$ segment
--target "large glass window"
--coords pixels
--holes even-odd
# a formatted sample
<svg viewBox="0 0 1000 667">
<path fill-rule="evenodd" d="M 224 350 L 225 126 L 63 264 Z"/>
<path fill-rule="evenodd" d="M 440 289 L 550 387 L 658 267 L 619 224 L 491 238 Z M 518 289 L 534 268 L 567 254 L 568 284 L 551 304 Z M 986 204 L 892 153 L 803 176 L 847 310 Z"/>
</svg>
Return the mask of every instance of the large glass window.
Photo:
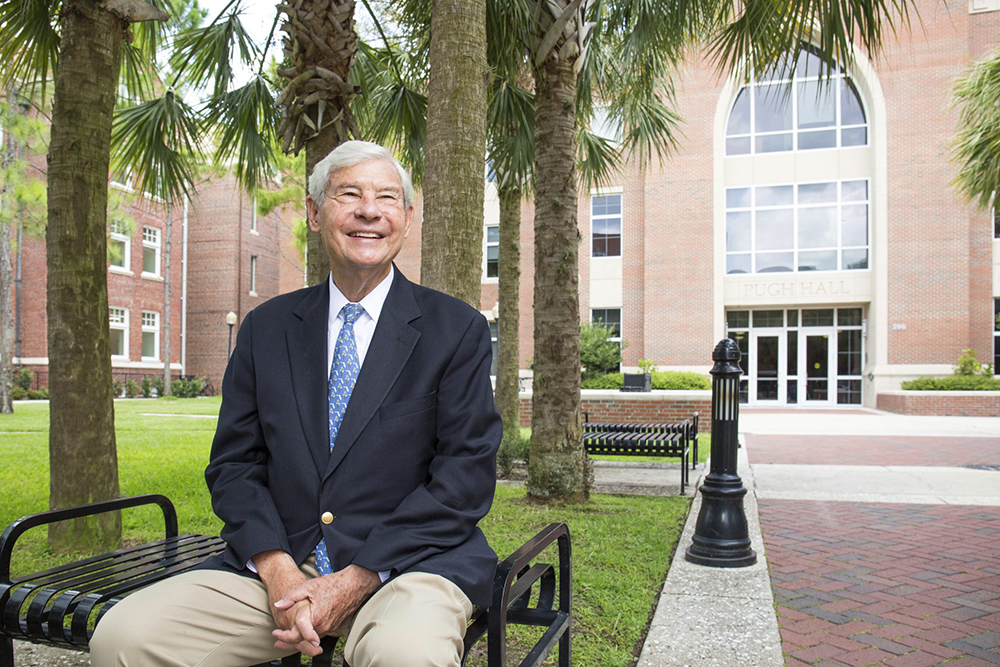
<svg viewBox="0 0 1000 667">
<path fill-rule="evenodd" d="M 861 393 L 863 358 L 862 335 L 862 312 L 860 308 L 839 308 L 837 312 L 837 404 L 861 404 Z"/>
<path fill-rule="evenodd" d="M 490 225 L 486 227 L 485 239 L 486 249 L 486 278 L 496 278 L 499 274 L 498 266 L 499 250 L 499 226 L 495 225 Z"/>
<path fill-rule="evenodd" d="M 158 312 L 143 311 L 141 324 L 142 328 L 142 359 L 145 361 L 155 361 L 159 360 L 159 336 L 160 332 Z"/>
<path fill-rule="evenodd" d="M 128 309 L 117 307 L 109 307 L 110 346 L 112 359 L 128 360 Z"/>
<path fill-rule="evenodd" d="M 846 270 L 868 269 L 869 244 L 869 196 L 867 179 L 846 181 L 730 188 L 726 189 L 726 253 L 728 274 Z"/>
<path fill-rule="evenodd" d="M 795 60 L 790 59 L 740 91 L 732 107 L 726 132 L 726 155 L 756 154 L 785 151 L 864 146 L 868 142 L 866 117 L 861 100 L 853 84 L 839 66 L 833 74 L 810 46 L 800 51 Z"/>
<path fill-rule="evenodd" d="M 621 256 L 622 204 L 622 194 L 610 194 L 592 196 L 591 222 L 592 226 L 592 257 L 600 257 Z"/>
<path fill-rule="evenodd" d="M 128 271 L 130 262 L 130 240 L 128 234 L 128 228 L 127 224 L 121 221 L 113 220 L 109 225 L 110 234 L 108 250 L 109 262 L 110 267 Z"/>
<path fill-rule="evenodd" d="M 160 260 L 161 230 L 158 228 L 144 225 L 142 238 L 143 242 L 143 274 L 151 276 L 160 276 Z"/>
</svg>

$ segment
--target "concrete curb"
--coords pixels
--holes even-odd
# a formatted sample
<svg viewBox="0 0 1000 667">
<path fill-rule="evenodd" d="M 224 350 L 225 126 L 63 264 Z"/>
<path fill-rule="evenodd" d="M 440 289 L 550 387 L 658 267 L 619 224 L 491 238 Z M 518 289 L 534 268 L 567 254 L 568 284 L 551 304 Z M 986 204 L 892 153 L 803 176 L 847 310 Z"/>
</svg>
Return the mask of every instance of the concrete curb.
<svg viewBox="0 0 1000 667">
<path fill-rule="evenodd" d="M 712 568 L 693 564 L 685 560 L 685 551 L 691 543 L 702 501 L 700 493 L 696 495 L 660 596 L 650 628 L 638 662 L 638 667 L 731 667 L 735 665 L 753 665 L 757 667 L 784 667 L 784 661 L 754 490 L 753 470 L 749 467 L 745 446 L 738 451 L 738 470 L 748 492 L 743 501 L 752 547 L 757 554 L 757 564 L 737 569 Z"/>
</svg>

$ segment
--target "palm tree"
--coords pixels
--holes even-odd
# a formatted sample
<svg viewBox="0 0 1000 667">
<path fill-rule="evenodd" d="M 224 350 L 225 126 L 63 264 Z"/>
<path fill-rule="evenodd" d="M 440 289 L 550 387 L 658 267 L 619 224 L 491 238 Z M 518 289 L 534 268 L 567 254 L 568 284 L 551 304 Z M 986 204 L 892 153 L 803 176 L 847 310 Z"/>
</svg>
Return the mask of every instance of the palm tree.
<svg viewBox="0 0 1000 667">
<path fill-rule="evenodd" d="M 816 0 L 778 4 L 766 0 L 686 2 L 671 0 L 509 0 L 497 14 L 508 17 L 499 27 L 509 39 L 506 44 L 530 61 L 535 87 L 535 237 L 546 241 L 535 250 L 535 342 L 532 436 L 528 491 L 534 499 L 552 502 L 581 501 L 588 497 L 590 474 L 581 438 L 580 403 L 577 196 L 577 98 L 606 101 L 612 117 L 623 129 L 623 144 L 642 159 L 660 153 L 670 142 L 663 133 L 643 132 L 642 119 L 651 110 L 663 122 L 668 122 L 665 108 L 658 108 L 664 77 L 681 62 L 688 50 L 706 45 L 721 70 L 746 78 L 797 51 L 801 43 L 818 34 L 818 50 L 825 61 L 851 62 L 853 36 L 869 54 L 876 55 L 885 35 L 899 23 L 906 24 L 914 0 L 893 0 L 890 4 L 868 0 Z M 618 85 L 590 88 L 590 81 L 614 81 L 614 77 L 597 77 L 601 70 L 618 72 Z"/>
<path fill-rule="evenodd" d="M 106 216 L 111 127 L 121 68 L 145 56 L 142 45 L 150 46 L 149 38 L 123 44 L 122 37 L 133 23 L 165 20 L 169 15 L 156 7 L 138 0 L 104 3 L 93 0 L 30 0 L 17 3 L 9 0 L 0 4 L 0 57 L 5 64 L 2 84 L 40 82 L 44 92 L 51 69 L 55 74 L 48 173 L 47 276 L 48 351 L 50 362 L 50 506 L 54 508 L 82 502 L 107 499 L 118 495 L 118 477 L 114 427 L 108 326 Z M 109 548 L 120 538 L 120 518 L 114 514 L 52 525 L 49 534 L 53 548 Z M 139 32 L 156 34 L 155 26 Z M 125 84 L 135 83 L 126 73 Z"/>
<path fill-rule="evenodd" d="M 968 73 L 957 82 L 953 91 L 953 104 L 960 107 L 960 126 L 953 152 L 953 159 L 961 165 L 956 181 L 957 187 L 967 200 L 976 202 L 980 210 L 986 210 L 992 202 L 995 207 L 995 194 L 1000 188 L 1000 111 L 995 103 L 1000 97 L 1000 49 L 994 49 L 987 57 L 971 66 Z"/>
</svg>

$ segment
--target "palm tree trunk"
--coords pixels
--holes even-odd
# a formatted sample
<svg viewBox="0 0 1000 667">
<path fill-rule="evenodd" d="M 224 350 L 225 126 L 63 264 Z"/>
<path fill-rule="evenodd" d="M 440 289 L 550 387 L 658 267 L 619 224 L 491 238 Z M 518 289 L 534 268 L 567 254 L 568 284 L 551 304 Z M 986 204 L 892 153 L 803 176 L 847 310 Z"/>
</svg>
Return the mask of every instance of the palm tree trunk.
<svg viewBox="0 0 1000 667">
<path fill-rule="evenodd" d="M 47 305 L 50 405 L 50 508 L 57 508 L 118 497 L 119 493 L 109 339 L 107 280 L 106 212 L 112 115 L 118 84 L 120 42 L 126 25 L 97 0 L 68 0 L 62 4 L 62 28 L 56 73 L 48 162 Z M 113 548 L 121 539 L 121 517 L 116 513 L 50 525 L 49 542 L 54 550 Z"/>
<path fill-rule="evenodd" d="M 580 412 L 579 297 L 577 198 L 575 111 L 576 79 L 572 60 L 550 57 L 535 68 L 536 95 L 535 164 L 536 200 L 535 222 L 534 347 L 533 413 L 529 473 L 527 488 L 530 497 L 547 502 L 582 502 L 588 498 L 592 475 L 590 463 L 583 448 Z"/>
<path fill-rule="evenodd" d="M 495 403 L 503 421 L 504 439 L 520 438 L 519 386 L 518 382 L 519 360 L 519 344 L 520 250 L 520 216 L 521 190 L 515 186 L 499 186 L 500 212 L 499 223 L 498 340 L 498 358 L 495 397 Z"/>
<path fill-rule="evenodd" d="M 348 139 L 350 134 L 359 135 L 349 105 L 358 92 L 348 81 L 357 46 L 353 23 L 355 0 L 300 0 L 301 2 L 278 5 L 287 18 L 282 27 L 287 36 L 283 38 L 285 61 L 291 65 L 278 73 L 289 81 L 282 95 L 283 118 L 277 133 L 282 137 L 284 151 L 297 153 L 304 147 L 306 151 L 306 183 L 315 165 L 337 146 Z M 329 259 L 318 234 L 309 230 L 307 234 L 306 271 L 308 285 L 316 284 L 326 279 L 330 270 Z"/>
<path fill-rule="evenodd" d="M 481 297 L 482 255 L 486 137 L 486 86 L 488 71 L 486 60 L 486 0 L 434 0 L 432 15 L 428 93 L 427 130 L 421 250 L 421 283 L 457 297 L 479 310 Z"/>
<path fill-rule="evenodd" d="M 13 270 L 11 259 L 10 226 L 4 222 L 0 222 L 0 414 L 13 414 L 13 359 L 15 352 L 15 337 L 12 298 Z M 15 157 L 14 140 L 8 133 L 2 146 L 3 156 L 3 165 L 6 169 Z M 0 194 L 0 208 L 12 205 L 2 200 L 2 194 Z M 2 214 L 0 209 L 0 215 L 9 220 L 11 216 Z M 12 94 L 7 96 L 10 102 L 14 102 Z"/>
<path fill-rule="evenodd" d="M 12 288 L 13 270 L 11 259 L 10 227 L 5 223 L 0 223 L 0 414 L 13 414 L 12 396 L 13 392 L 13 358 L 15 351 L 15 337 L 12 298 Z"/>
<path fill-rule="evenodd" d="M 164 250 L 164 301 L 163 320 L 161 330 L 161 352 L 164 364 L 163 372 L 164 378 L 164 395 L 171 395 L 170 347 L 171 283 L 171 270 L 172 208 L 171 201 L 169 197 L 166 202 L 166 212 Z"/>
</svg>

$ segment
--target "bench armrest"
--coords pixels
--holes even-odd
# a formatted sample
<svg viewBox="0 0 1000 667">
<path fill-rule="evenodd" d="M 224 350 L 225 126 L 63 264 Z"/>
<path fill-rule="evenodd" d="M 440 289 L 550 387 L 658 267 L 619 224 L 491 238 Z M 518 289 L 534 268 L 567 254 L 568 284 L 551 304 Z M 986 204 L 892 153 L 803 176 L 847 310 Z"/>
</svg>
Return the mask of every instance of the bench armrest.
<svg viewBox="0 0 1000 667">
<path fill-rule="evenodd" d="M 165 538 L 177 537 L 178 525 L 175 508 L 167 497 L 159 494 L 143 494 L 87 504 L 73 507 L 42 512 L 25 516 L 11 523 L 0 535 L 0 582 L 10 583 L 10 560 L 16 540 L 28 530 L 42 525 L 149 504 L 158 504 L 164 514 Z"/>
<path fill-rule="evenodd" d="M 522 664 L 536 664 L 568 629 L 571 606 L 571 557 L 569 529 L 565 523 L 553 523 L 543 529 L 499 564 L 494 582 L 494 591 L 489 615 L 488 650 L 491 664 L 505 665 L 506 632 L 509 614 L 529 618 L 538 617 L 538 624 L 550 627 Z M 551 565 L 540 564 L 530 567 L 533 560 L 554 542 L 558 542 L 559 597 L 557 610 L 546 615 L 545 611 L 553 609 L 555 583 Z M 534 582 L 541 578 L 542 584 L 535 610 L 519 610 L 514 607 L 524 607 L 528 601 L 522 597 L 529 593 Z M 569 665 L 569 642 L 563 640 L 560 647 L 560 665 Z"/>
</svg>

